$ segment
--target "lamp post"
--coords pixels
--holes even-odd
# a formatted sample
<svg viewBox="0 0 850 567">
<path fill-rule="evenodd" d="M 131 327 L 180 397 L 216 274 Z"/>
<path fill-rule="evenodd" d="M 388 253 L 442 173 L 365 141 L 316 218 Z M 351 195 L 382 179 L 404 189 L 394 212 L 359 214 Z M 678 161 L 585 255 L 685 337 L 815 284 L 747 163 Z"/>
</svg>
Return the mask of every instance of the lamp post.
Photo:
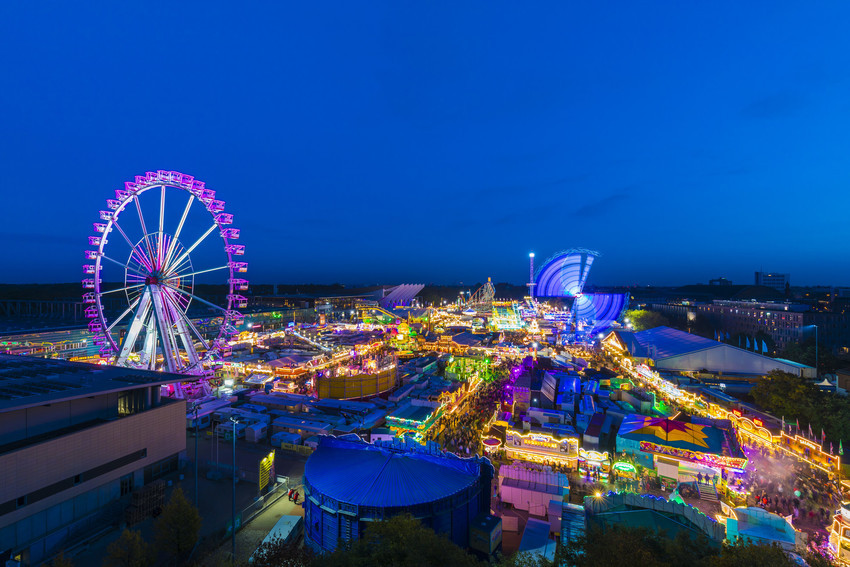
<svg viewBox="0 0 850 567">
<path fill-rule="evenodd" d="M 199 504 L 198 483 L 198 453 L 199 431 L 199 422 L 198 418 L 199 404 L 195 403 L 193 407 L 195 424 L 194 457 L 194 484 L 195 506 L 197 509 Z"/>
<path fill-rule="evenodd" d="M 235 566 L 235 537 L 236 527 L 235 523 L 236 515 L 236 494 L 235 494 L 237 478 L 236 455 L 236 427 L 238 420 L 231 416 L 230 420 L 232 424 L 233 450 L 233 471 L 232 494 L 232 513 L 231 536 L 231 564 Z"/>
</svg>

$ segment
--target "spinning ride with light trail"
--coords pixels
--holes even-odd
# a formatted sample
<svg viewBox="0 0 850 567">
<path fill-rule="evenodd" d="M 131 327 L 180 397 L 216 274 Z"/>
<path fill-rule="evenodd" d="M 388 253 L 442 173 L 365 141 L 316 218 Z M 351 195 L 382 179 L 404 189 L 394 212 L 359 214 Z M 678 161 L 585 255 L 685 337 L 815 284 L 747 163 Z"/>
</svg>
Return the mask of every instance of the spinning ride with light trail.
<svg viewBox="0 0 850 567">
<path fill-rule="evenodd" d="M 85 313 L 100 353 L 116 365 L 194 375 L 204 375 L 243 318 L 237 309 L 247 307 L 247 299 L 236 292 L 248 290 L 248 281 L 240 277 L 247 269 L 247 263 L 233 259 L 244 254 L 244 245 L 232 243 L 239 237 L 239 229 L 231 227 L 233 215 L 225 211 L 225 202 L 215 199 L 215 193 L 194 177 L 177 172 L 160 170 L 139 176 L 115 192 L 115 199 L 107 199 L 107 209 L 99 212 L 101 221 L 93 224 L 96 235 L 88 237 L 91 248 L 85 252 L 86 259 L 93 262 L 83 266 L 87 279 L 83 279 Z M 206 274 L 227 287 L 220 306 L 195 294 L 195 277 Z M 220 322 L 218 332 L 205 336 L 189 316 L 189 307 L 193 300 L 206 317 L 212 311 Z M 208 226 L 200 236 L 181 240 L 193 225 Z M 179 207 L 171 207 L 167 214 L 166 202 L 179 202 Z M 144 212 L 156 223 L 149 229 Z M 217 234 L 222 243 L 207 238 Z"/>
</svg>

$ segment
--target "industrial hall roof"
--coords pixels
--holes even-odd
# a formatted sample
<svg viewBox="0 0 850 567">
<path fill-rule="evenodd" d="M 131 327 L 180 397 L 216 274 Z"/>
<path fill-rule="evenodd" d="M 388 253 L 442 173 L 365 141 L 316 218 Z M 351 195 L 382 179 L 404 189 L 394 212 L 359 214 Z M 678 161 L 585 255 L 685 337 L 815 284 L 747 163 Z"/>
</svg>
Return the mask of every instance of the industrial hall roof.
<svg viewBox="0 0 850 567">
<path fill-rule="evenodd" d="M 417 450 L 396 450 L 359 441 L 326 436 L 321 438 L 317 450 L 311 455 L 306 464 L 304 478 L 315 490 L 335 500 L 352 505 L 387 508 L 408 506 L 437 501 L 464 490 L 479 480 L 480 464 L 478 459 L 461 459 L 452 455 L 435 454 Z"/>
<path fill-rule="evenodd" d="M 634 333 L 634 338 L 637 343 L 646 349 L 651 345 L 656 349 L 656 355 L 652 358 L 661 359 L 696 351 L 721 346 L 723 343 L 675 329 L 663 326 Z"/>
<path fill-rule="evenodd" d="M 80 363 L 49 359 L 0 354 L 0 413 L 41 405 L 108 393 L 197 379 L 197 377 L 111 366 Z"/>
</svg>

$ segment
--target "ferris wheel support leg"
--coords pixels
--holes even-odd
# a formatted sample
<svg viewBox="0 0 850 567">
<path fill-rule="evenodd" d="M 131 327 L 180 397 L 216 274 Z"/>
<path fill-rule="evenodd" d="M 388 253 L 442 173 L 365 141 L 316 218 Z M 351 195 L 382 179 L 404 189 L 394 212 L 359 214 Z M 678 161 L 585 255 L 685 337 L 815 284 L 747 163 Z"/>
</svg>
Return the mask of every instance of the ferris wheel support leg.
<svg viewBox="0 0 850 567">
<path fill-rule="evenodd" d="M 147 321 L 145 339 L 143 350 L 140 354 L 141 361 L 145 367 L 151 370 L 155 370 L 156 368 L 157 331 L 155 322 L 151 316 Z"/>
<path fill-rule="evenodd" d="M 162 296 L 162 291 L 158 285 L 150 285 L 153 307 L 164 358 L 166 370 L 172 373 L 177 373 L 180 369 L 179 351 L 178 351 L 174 335 L 169 332 L 173 323 Z"/>
<path fill-rule="evenodd" d="M 140 299 L 134 316 L 127 333 L 124 338 L 120 348 L 119 354 L 116 360 L 116 365 L 126 365 L 128 357 L 133 348 L 136 341 L 141 330 L 145 325 L 145 321 L 151 306 L 151 295 L 149 289 L 145 289 Z"/>
<path fill-rule="evenodd" d="M 190 367 L 196 367 L 201 362 L 194 347 L 194 343 L 187 327 L 186 323 L 186 319 L 181 309 L 179 309 L 170 295 L 168 289 L 161 289 L 162 295 L 167 308 L 176 328 L 176 335 L 179 337 L 188 358 Z"/>
</svg>

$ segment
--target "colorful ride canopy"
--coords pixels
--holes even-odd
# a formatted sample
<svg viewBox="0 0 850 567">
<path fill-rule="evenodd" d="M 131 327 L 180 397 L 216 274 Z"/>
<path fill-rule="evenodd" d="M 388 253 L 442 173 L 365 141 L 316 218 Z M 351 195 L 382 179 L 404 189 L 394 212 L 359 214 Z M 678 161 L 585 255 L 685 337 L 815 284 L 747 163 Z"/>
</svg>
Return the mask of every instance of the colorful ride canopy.
<svg viewBox="0 0 850 567">
<path fill-rule="evenodd" d="M 628 294 L 622 293 L 617 294 L 609 293 L 590 293 L 578 295 L 575 300 L 573 307 L 575 318 L 579 323 L 585 323 L 590 326 L 590 332 L 593 333 L 610 328 L 620 317 L 628 304 Z"/>
<path fill-rule="evenodd" d="M 574 248 L 559 253 L 547 260 L 537 272 L 535 280 L 536 284 L 535 295 L 539 297 L 576 297 L 582 294 L 583 288 L 588 276 L 590 268 L 595 258 L 599 256 L 599 252 L 578 248 Z"/>
</svg>

